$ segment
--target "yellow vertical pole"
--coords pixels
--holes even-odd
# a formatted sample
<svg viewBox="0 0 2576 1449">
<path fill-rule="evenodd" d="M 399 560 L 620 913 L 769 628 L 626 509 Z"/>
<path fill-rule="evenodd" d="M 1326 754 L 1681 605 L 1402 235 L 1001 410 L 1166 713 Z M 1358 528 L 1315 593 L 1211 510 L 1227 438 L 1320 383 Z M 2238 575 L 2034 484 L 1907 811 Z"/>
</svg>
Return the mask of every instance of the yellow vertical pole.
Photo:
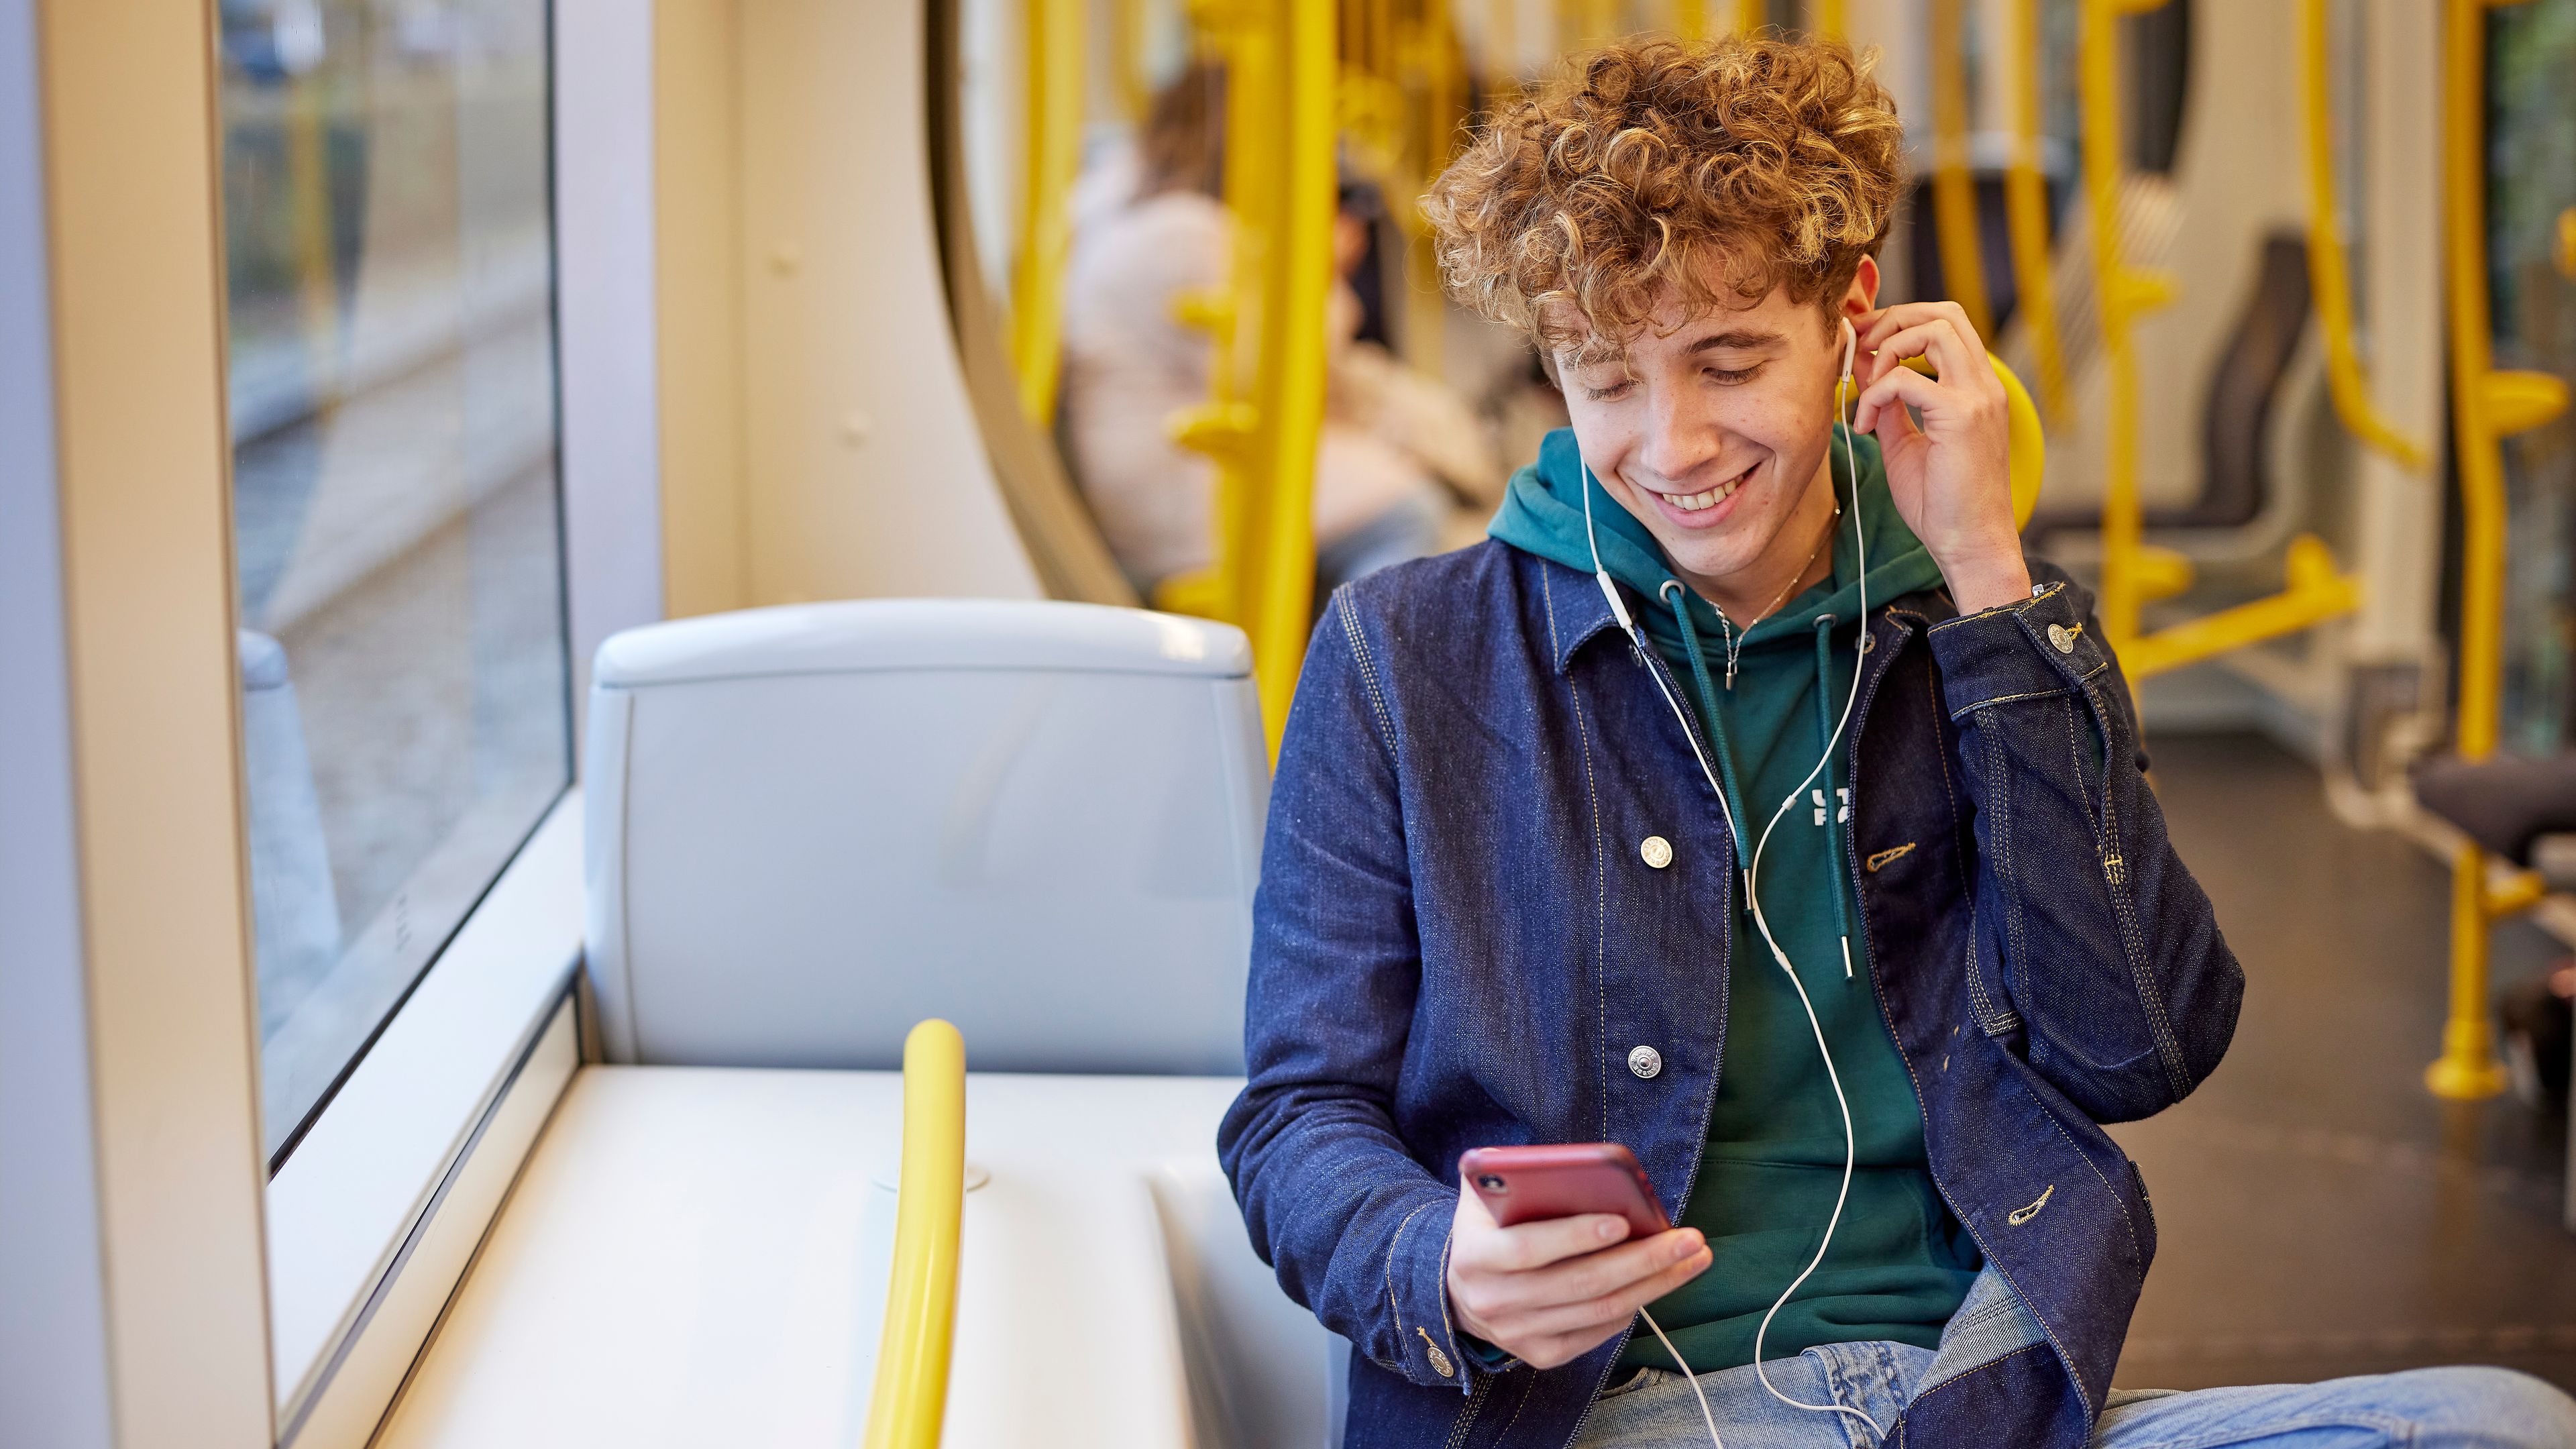
<svg viewBox="0 0 2576 1449">
<path fill-rule="evenodd" d="M 1012 353 L 1024 412 L 1045 426 L 1052 424 L 1060 371 L 1064 278 L 1070 244 L 1069 196 L 1078 166 L 1084 102 L 1085 0 L 1025 0 L 1027 60 L 1026 148 L 1021 225 L 1012 289 Z"/>
<path fill-rule="evenodd" d="M 2459 696 L 2454 744 L 2459 757 L 2476 762 L 2494 753 L 2500 732 L 2507 509 L 2500 439 L 2542 424 L 2566 409 L 2568 386 L 2555 376 L 2495 369 L 2487 265 L 2484 134 L 2486 10 L 2519 0 L 2449 0 L 2445 33 L 2444 156 L 2445 239 L 2452 391 L 2452 433 L 2462 512 Z M 2487 1011 L 2490 930 L 2494 919 L 2528 903 L 2537 893 L 2529 883 L 2502 893 L 2488 889 L 2486 854 L 2472 844 L 2455 860 L 2448 1015 L 2441 1057 L 2426 1070 L 2427 1087 L 2441 1098 L 2478 1099 L 2500 1092 L 2505 1081 Z"/>
<path fill-rule="evenodd" d="M 2013 58 L 2014 153 L 2006 175 L 2005 196 L 2018 308 L 2030 343 L 2044 412 L 2053 420 L 2063 418 L 2066 405 L 2063 366 L 2054 307 L 2050 229 L 2046 185 L 2040 166 L 2043 73 L 2038 0 L 2009 0 L 2006 9 L 2011 32 L 2005 49 Z"/>
<path fill-rule="evenodd" d="M 1976 190 L 1968 152 L 1969 111 L 1964 0 L 1931 0 L 1930 27 L 1935 155 L 1933 194 L 1936 230 L 1944 282 L 1950 297 L 1961 306 L 1979 337 L 1993 341 L 1992 315 L 1986 292 Z"/>
<path fill-rule="evenodd" d="M 1672 29 L 1677 37 L 1686 41 L 1696 41 L 1706 37 L 1708 29 L 1708 6 L 1711 0 L 1672 0 Z"/>
<path fill-rule="evenodd" d="M 1286 0 L 1233 0 L 1241 17 L 1229 55 L 1225 201 L 1235 221 L 1232 262 L 1236 309 L 1231 366 L 1233 394 L 1245 403 L 1240 455 L 1230 464 L 1235 487 L 1220 493 L 1220 581 L 1229 602 L 1224 617 L 1250 629 L 1253 624 L 1259 585 L 1258 545 L 1267 475 L 1260 457 L 1261 407 L 1260 360 L 1275 313 L 1267 284 L 1274 250 L 1282 180 L 1276 151 L 1283 82 L 1273 10 Z"/>
<path fill-rule="evenodd" d="M 1844 40 L 1847 34 L 1846 0 L 1813 0 L 1811 28 L 1820 39 Z"/>
<path fill-rule="evenodd" d="M 1112 0 L 1111 68 L 1120 112 L 1130 122 L 1142 122 L 1152 102 L 1143 53 L 1147 38 L 1145 8 L 1146 0 Z"/>
<path fill-rule="evenodd" d="M 1408 153 L 1416 174 L 1407 196 L 1391 198 L 1407 248 L 1404 275 L 1407 311 L 1403 338 L 1407 361 L 1415 368 L 1438 376 L 1443 366 L 1447 305 L 1441 287 L 1432 235 L 1411 199 L 1445 168 L 1452 155 L 1462 88 L 1460 57 L 1447 0 L 1421 0 L 1415 51 L 1421 80 L 1418 135 Z"/>
<path fill-rule="evenodd" d="M 2359 354 L 2333 150 L 2328 0 L 2302 0 L 2301 68 L 2309 192 L 2308 252 L 2314 300 L 2324 338 L 2330 394 L 2339 416 L 2355 437 L 2409 469 L 2422 469 L 2428 460 L 2423 445 L 2405 436 L 2377 410 Z"/>
<path fill-rule="evenodd" d="M 1275 758 L 1310 627 L 1314 562 L 1313 487 L 1326 384 L 1325 318 L 1332 277 L 1332 233 L 1336 201 L 1336 74 L 1333 6 L 1271 0 L 1280 61 L 1274 251 L 1268 260 L 1261 353 L 1256 385 L 1259 430 L 1254 445 L 1262 484 L 1254 557 L 1259 574 L 1250 629 L 1266 728 Z"/>
<path fill-rule="evenodd" d="M 1560 47 L 1567 50 L 1586 50 L 1602 45 L 1615 34 L 1619 8 L 1616 0 L 1559 0 Z"/>
<path fill-rule="evenodd" d="M 2079 70 L 2084 114 L 2082 163 L 2093 235 L 2098 305 L 2106 368 L 2105 449 L 2101 618 L 2113 649 L 2121 650 L 2139 638 L 2144 594 L 2141 576 L 2142 508 L 2137 489 L 2138 376 L 2130 329 L 2137 315 L 2170 301 L 2175 288 L 2169 275 L 2128 266 L 2120 250 L 2121 137 L 2117 23 L 2122 15 L 2156 9 L 2163 0 L 2084 0 Z"/>
<path fill-rule="evenodd" d="M 867 1449 L 937 1449 L 941 1438 L 953 1346 L 964 1193 L 965 1065 L 962 1038 L 955 1027 L 942 1019 L 919 1022 L 907 1036 L 904 1053 L 902 1146 L 893 1258 L 864 1443 Z"/>
<path fill-rule="evenodd" d="M 1737 33 L 1748 35 L 1756 33 L 1768 25 L 1768 9 L 1766 0 L 1738 0 L 1734 25 Z"/>
</svg>

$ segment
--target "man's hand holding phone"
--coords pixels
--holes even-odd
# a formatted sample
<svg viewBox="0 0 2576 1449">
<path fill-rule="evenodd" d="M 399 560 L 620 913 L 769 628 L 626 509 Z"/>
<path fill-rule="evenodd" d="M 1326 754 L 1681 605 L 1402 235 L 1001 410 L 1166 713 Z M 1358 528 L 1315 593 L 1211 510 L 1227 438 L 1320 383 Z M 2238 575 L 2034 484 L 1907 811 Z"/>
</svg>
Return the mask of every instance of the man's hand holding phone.
<svg viewBox="0 0 2576 1449">
<path fill-rule="evenodd" d="M 1616 1335 L 1639 1310 L 1704 1271 L 1712 1259 L 1701 1232 L 1692 1228 L 1669 1228 L 1638 1237 L 1630 1222 L 1635 1208 L 1604 1200 L 1603 1210 L 1500 1224 L 1477 1187 L 1478 1173 L 1465 1171 L 1455 1212 L 1446 1286 L 1453 1312 L 1463 1329 L 1541 1370 L 1567 1363 Z M 1661 1221 L 1661 1210 L 1654 1207 L 1650 1220 Z"/>
</svg>

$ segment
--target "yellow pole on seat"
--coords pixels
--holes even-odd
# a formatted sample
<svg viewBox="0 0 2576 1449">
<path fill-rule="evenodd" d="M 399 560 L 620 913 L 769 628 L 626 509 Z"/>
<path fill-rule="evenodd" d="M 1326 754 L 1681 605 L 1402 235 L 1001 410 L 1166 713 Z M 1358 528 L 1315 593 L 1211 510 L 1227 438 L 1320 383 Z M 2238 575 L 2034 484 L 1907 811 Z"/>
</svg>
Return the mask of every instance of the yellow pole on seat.
<svg viewBox="0 0 2576 1449">
<path fill-rule="evenodd" d="M 2484 135 L 2486 10 L 2520 0 L 2448 0 L 2445 31 L 2444 190 L 2454 464 L 2461 492 L 2462 530 L 2458 705 L 2453 744 L 2462 760 L 2479 761 L 2494 753 L 2500 732 L 2507 510 L 2501 439 L 2554 419 L 2568 404 L 2568 386 L 2552 375 L 2495 369 L 2487 262 Z M 2448 1005 L 2442 1054 L 2426 1071 L 2426 1086 L 2439 1097 L 2465 1101 L 2492 1096 L 2506 1085 L 2488 1014 L 2489 942 L 2494 921 L 2538 900 L 2537 878 L 2525 872 L 2500 889 L 2489 886 L 2487 854 L 2472 843 L 2455 858 Z"/>
<path fill-rule="evenodd" d="M 2308 253 L 2314 302 L 2324 338 L 2330 395 L 2339 417 L 2354 437 L 2411 470 L 2422 470 L 2428 461 L 2425 446 L 2404 434 L 2377 409 L 2359 353 L 2333 147 L 2328 0 L 2303 0 L 2301 63 L 2309 192 Z"/>
<path fill-rule="evenodd" d="M 921 1022 L 908 1034 L 904 1050 L 902 1151 L 893 1260 L 864 1442 L 866 1449 L 935 1449 L 941 1439 L 953 1347 L 964 1190 L 965 1066 L 963 1039 L 952 1024 L 936 1018 Z"/>
<path fill-rule="evenodd" d="M 1065 275 L 1070 246 L 1069 198 L 1078 167 L 1084 102 L 1085 0 L 1024 0 L 1027 31 L 1026 161 L 1020 233 L 1012 287 L 1012 353 L 1024 412 L 1042 426 L 1052 426 L 1060 377 Z"/>
<path fill-rule="evenodd" d="M 1933 178 L 1934 218 L 1943 282 L 1950 298 L 1961 306 L 1977 335 L 1991 345 L 1995 339 L 1982 258 L 1979 210 L 1969 152 L 1969 107 L 1964 0 L 1931 0 L 1930 27 L 1935 164 Z"/>
</svg>

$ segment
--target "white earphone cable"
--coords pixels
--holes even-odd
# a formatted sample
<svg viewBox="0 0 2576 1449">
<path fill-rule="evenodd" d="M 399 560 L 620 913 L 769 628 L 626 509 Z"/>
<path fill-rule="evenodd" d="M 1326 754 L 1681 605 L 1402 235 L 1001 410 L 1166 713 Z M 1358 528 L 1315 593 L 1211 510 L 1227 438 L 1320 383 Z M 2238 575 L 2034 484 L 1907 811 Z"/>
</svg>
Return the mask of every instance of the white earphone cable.
<svg viewBox="0 0 2576 1449">
<path fill-rule="evenodd" d="M 1820 1265 L 1838 1227 L 1856 1167 L 1856 1136 L 1848 1102 L 1813 1002 L 1762 911 L 1757 886 L 1760 860 L 1775 827 L 1830 762 L 1852 718 L 1862 682 L 1861 659 L 1869 647 L 1866 534 L 1861 516 L 1856 451 L 1852 427 L 1843 414 L 1845 384 L 1855 386 L 1856 329 L 1844 319 L 1844 362 L 1836 384 L 1835 413 L 1843 432 L 1851 487 L 1858 581 L 1858 636 L 1853 683 L 1837 724 L 1815 766 L 1780 803 L 1749 852 L 1711 764 L 1661 671 L 1648 666 L 1649 675 L 1682 727 L 1693 754 L 1715 795 L 1740 859 L 1748 860 L 1744 873 L 1747 903 L 1757 928 L 1778 965 L 1789 976 L 1807 1016 L 1837 1101 L 1846 1139 L 1846 1162 L 1835 1205 L 1813 1258 L 1768 1309 L 1757 1329 L 1753 1363 L 1763 1388 L 1782 1403 L 1802 1410 L 1845 1414 L 1859 1418 L 1882 1438 L 1885 1430 L 1865 1411 L 1837 1404 L 1810 1404 L 1787 1396 L 1767 1379 L 1760 1352 L 1771 1320 Z M 1642 653 L 1647 646 L 1600 557 L 1591 504 L 1592 476 L 1584 467 L 1583 513 L 1597 581 L 1609 601 L 1617 623 Z M 1641 1309 L 1642 1315 L 1693 1390 L 1715 1449 L 1724 1447 L 1699 1381 L 1653 1316 Z M 1847 935 L 1842 943 L 1848 975 L 1850 946 Z"/>
</svg>

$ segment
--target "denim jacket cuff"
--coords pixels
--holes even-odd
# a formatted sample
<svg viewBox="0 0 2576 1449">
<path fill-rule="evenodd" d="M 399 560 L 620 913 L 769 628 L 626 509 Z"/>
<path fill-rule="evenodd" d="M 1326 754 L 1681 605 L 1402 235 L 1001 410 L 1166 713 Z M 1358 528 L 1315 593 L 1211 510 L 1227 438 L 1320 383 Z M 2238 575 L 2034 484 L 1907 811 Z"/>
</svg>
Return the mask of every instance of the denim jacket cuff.
<svg viewBox="0 0 2576 1449">
<path fill-rule="evenodd" d="M 1390 1248 L 1386 1284 L 1397 1337 L 1397 1362 L 1390 1364 L 1415 1384 L 1472 1390 L 1471 1362 L 1452 1319 L 1446 1289 L 1446 1270 L 1451 1244 L 1449 1196 L 1427 1199 L 1400 1227 Z"/>
<path fill-rule="evenodd" d="M 2083 618 L 2072 590 L 2063 583 L 2051 583 L 2029 599 L 1941 622 L 1927 632 L 1941 674 L 1948 711 L 1953 719 L 1992 705 L 2065 693 L 2108 667 L 2108 655 Z"/>
<path fill-rule="evenodd" d="M 1515 1355 L 1471 1334 L 1459 1333 L 1458 1342 L 1465 1356 L 1474 1368 L 1489 1375 L 1499 1375 L 1520 1363 Z"/>
</svg>

